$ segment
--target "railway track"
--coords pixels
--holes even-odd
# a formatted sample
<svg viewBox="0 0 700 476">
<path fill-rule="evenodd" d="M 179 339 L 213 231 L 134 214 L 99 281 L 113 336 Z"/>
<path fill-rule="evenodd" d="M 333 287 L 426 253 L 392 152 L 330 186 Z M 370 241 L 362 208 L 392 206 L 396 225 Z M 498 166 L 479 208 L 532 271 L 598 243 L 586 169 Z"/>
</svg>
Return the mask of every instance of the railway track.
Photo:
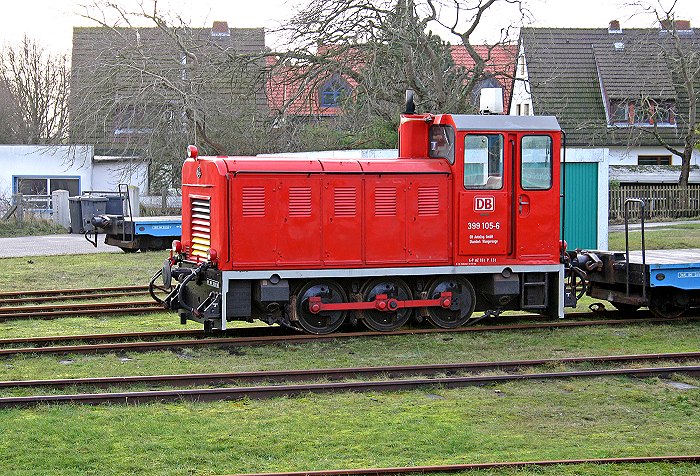
<svg viewBox="0 0 700 476">
<path fill-rule="evenodd" d="M 544 380 L 600 377 L 604 376 L 665 377 L 680 373 L 695 376 L 700 375 L 699 365 L 544 372 L 518 373 L 524 369 L 533 369 L 541 366 L 590 364 L 609 365 L 637 362 L 676 362 L 700 359 L 700 352 L 687 353 L 584 357 L 513 361 L 378 367 L 230 373 L 115 377 L 74 379 L 11 381 L 0 382 L 0 388 L 62 388 L 70 386 L 107 387 L 138 385 L 179 386 L 208 385 L 208 388 L 182 388 L 171 390 L 159 390 L 99 393 L 56 394 L 0 398 L 0 407 L 29 406 L 44 403 L 80 403 L 85 404 L 167 402 L 186 400 L 197 401 L 235 400 L 246 398 L 258 399 L 314 393 L 385 391 L 405 391 L 437 386 L 445 388 L 454 388 L 522 380 Z M 212 388 L 210 386 L 242 382 L 251 383 L 263 383 L 272 381 L 285 382 L 312 381 L 312 383 Z M 489 375 L 449 376 L 455 374 L 484 372 L 496 370 L 512 372 L 507 374 Z M 350 379 L 365 379 L 379 377 L 384 380 L 346 381 Z M 318 383 L 313 381 L 330 380 Z"/>
<path fill-rule="evenodd" d="M 79 354 L 107 352 L 125 352 L 154 351 L 172 348 L 186 348 L 212 346 L 243 346 L 315 342 L 358 337 L 377 337 L 432 334 L 447 334 L 475 332 L 521 330 L 633 324 L 642 323 L 666 323 L 672 321 L 682 321 L 698 319 L 692 316 L 673 320 L 656 318 L 626 319 L 564 320 L 506 325 L 480 325 L 453 329 L 419 328 L 403 329 L 391 332 L 372 332 L 368 331 L 335 333 L 326 335 L 299 334 L 279 327 L 262 327 L 242 328 L 227 332 L 224 336 L 209 336 L 201 331 L 195 330 L 63 336 L 53 336 L 33 338 L 0 339 L 0 356 L 11 356 L 21 354 Z M 48 345 L 62 342 L 82 342 L 73 345 Z M 17 347 L 22 345 L 32 345 L 29 347 Z M 190 337 L 185 340 L 180 337 Z"/>
<path fill-rule="evenodd" d="M 659 463 L 700 463 L 700 455 L 674 455 L 672 456 L 659 456 L 579 459 L 506 462 L 456 464 L 404 467 L 372 468 L 366 468 L 331 470 L 318 470 L 295 472 L 253 473 L 238 474 L 228 476 L 343 476 L 370 475 L 374 476 L 404 474 L 425 474 L 451 472 L 461 472 L 475 470 L 497 469 L 502 468 L 523 469 L 529 467 L 538 467 L 568 465 L 607 465 L 630 464 Z"/>
<path fill-rule="evenodd" d="M 60 388 L 70 386 L 92 386 L 102 388 L 117 387 L 133 385 L 185 386 L 196 385 L 220 385 L 224 383 L 245 382 L 249 383 L 360 379 L 381 377 L 400 378 L 412 376 L 454 375 L 460 373 L 472 373 L 488 371 L 511 371 L 528 368 L 559 365 L 602 364 L 615 364 L 637 362 L 647 362 L 700 360 L 700 352 L 688 352 L 684 353 L 644 354 L 609 356 L 579 357 L 511 361 L 433 364 L 350 368 L 310 369 L 294 370 L 221 373 L 140 376 L 105 377 L 70 379 L 0 381 L 0 388 L 10 388 L 14 387 L 33 388 L 37 387 Z"/>
<path fill-rule="evenodd" d="M 94 299 L 140 295 L 148 295 L 148 286 L 121 286 L 119 287 L 85 288 L 79 289 L 37 290 L 26 291 L 0 292 L 0 305 L 17 304 L 32 302 L 52 302 L 64 300 L 75 300 Z"/>
<path fill-rule="evenodd" d="M 0 293 L 0 320 L 21 319 L 51 319 L 63 317 L 68 317 L 111 314 L 145 313 L 161 311 L 163 307 L 151 300 L 114 302 L 103 302 L 75 303 L 75 301 L 111 299 L 117 297 L 147 295 L 149 289 L 145 286 L 128 286 L 122 287 L 22 291 Z"/>
</svg>

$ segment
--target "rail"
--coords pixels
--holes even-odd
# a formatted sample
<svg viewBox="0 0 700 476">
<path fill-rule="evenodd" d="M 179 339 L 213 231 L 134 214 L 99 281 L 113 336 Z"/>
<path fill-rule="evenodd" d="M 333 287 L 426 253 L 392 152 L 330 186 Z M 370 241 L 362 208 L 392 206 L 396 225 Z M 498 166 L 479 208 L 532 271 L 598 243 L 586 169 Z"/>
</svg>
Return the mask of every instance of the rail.
<svg viewBox="0 0 700 476">
<path fill-rule="evenodd" d="M 686 322 L 698 318 L 686 317 L 671 319 L 652 317 L 650 318 L 565 321 L 561 320 L 511 325 L 488 325 L 474 326 L 452 329 L 428 328 L 403 329 L 390 332 L 375 332 L 369 331 L 337 333 L 320 335 L 291 333 L 280 327 L 260 327 L 238 329 L 235 337 L 208 336 L 201 331 L 170 331 L 155 333 L 127 333 L 75 336 L 54 336 L 34 338 L 6 339 L 0 340 L 0 345 L 8 347 L 0 349 L 0 356 L 13 356 L 21 354 L 63 354 L 67 353 L 86 354 L 109 352 L 145 352 L 176 348 L 186 348 L 216 346 L 253 346 L 283 344 L 300 344 L 308 342 L 322 342 L 340 339 L 359 338 L 373 338 L 389 336 L 482 332 L 548 329 L 557 328 L 624 325 L 646 323 Z M 45 345 L 61 342 L 77 342 L 90 341 L 94 344 L 56 345 Z M 172 340 L 167 337 L 191 337 L 187 339 Z M 144 340 L 139 339 L 155 337 L 163 340 Z M 35 345 L 30 347 L 14 347 L 31 344 Z M 125 339 L 133 339 L 137 341 L 124 342 Z"/>
<path fill-rule="evenodd" d="M 295 472 L 253 473 L 238 474 L 229 476 L 361 476 L 370 476 L 406 474 L 457 473 L 474 470 L 503 469 L 512 469 L 516 471 L 530 467 L 570 465 L 587 465 L 637 464 L 660 463 L 700 463 L 700 455 L 672 455 L 670 456 L 654 456 L 580 459 L 498 462 L 435 465 L 427 466 L 346 469 L 332 470 L 318 470 Z"/>
</svg>

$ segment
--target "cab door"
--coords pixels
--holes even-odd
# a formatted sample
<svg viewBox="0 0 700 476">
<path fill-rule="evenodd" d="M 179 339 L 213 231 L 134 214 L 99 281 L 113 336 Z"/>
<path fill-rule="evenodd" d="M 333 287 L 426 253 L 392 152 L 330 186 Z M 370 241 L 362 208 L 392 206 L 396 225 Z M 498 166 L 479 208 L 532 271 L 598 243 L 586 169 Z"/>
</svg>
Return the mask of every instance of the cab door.
<svg viewBox="0 0 700 476">
<path fill-rule="evenodd" d="M 501 133 L 479 133 L 465 133 L 463 152 L 463 183 L 455 183 L 459 190 L 458 241 L 458 262 L 466 264 L 481 264 L 494 263 L 512 253 L 512 209 L 511 205 L 512 187 L 512 164 L 510 148 L 506 146 L 508 137 Z"/>
<path fill-rule="evenodd" d="M 549 134 L 519 134 L 514 149 L 516 150 L 515 173 L 514 221 L 517 259 L 525 261 L 557 261 L 560 220 L 559 179 L 559 141 Z"/>
</svg>

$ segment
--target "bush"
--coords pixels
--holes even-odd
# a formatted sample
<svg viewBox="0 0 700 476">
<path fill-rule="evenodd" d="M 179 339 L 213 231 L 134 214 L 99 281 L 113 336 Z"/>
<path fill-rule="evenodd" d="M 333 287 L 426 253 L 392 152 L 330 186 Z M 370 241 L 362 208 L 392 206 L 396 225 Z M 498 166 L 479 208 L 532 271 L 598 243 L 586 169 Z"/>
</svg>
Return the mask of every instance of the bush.
<svg viewBox="0 0 700 476">
<path fill-rule="evenodd" d="M 56 224 L 51 220 L 34 215 L 25 213 L 24 219 L 21 224 L 14 216 L 4 220 L 0 220 L 0 237 L 33 236 L 38 235 L 61 234 L 67 233 L 67 230 L 61 226 Z"/>
</svg>

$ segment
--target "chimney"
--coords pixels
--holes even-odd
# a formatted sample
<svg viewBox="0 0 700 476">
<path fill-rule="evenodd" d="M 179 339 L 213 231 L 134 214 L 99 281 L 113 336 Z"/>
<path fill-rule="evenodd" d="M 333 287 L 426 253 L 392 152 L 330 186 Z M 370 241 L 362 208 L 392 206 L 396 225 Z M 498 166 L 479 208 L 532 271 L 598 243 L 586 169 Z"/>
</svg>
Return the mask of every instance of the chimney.
<svg viewBox="0 0 700 476">
<path fill-rule="evenodd" d="M 230 37 L 230 30 L 226 21 L 214 21 L 211 31 L 211 37 Z"/>
<path fill-rule="evenodd" d="M 689 20 L 675 20 L 667 18 L 660 21 L 660 29 L 662 32 L 669 31 L 673 31 L 685 33 L 692 32 L 691 26 Z"/>
<path fill-rule="evenodd" d="M 621 23 L 617 20 L 612 20 L 611 22 L 610 20 L 608 32 L 611 34 L 621 34 L 622 32 L 620 24 Z"/>
<path fill-rule="evenodd" d="M 680 31 L 686 31 L 691 30 L 690 21 L 688 20 L 677 20 L 675 23 L 676 29 Z"/>
</svg>

